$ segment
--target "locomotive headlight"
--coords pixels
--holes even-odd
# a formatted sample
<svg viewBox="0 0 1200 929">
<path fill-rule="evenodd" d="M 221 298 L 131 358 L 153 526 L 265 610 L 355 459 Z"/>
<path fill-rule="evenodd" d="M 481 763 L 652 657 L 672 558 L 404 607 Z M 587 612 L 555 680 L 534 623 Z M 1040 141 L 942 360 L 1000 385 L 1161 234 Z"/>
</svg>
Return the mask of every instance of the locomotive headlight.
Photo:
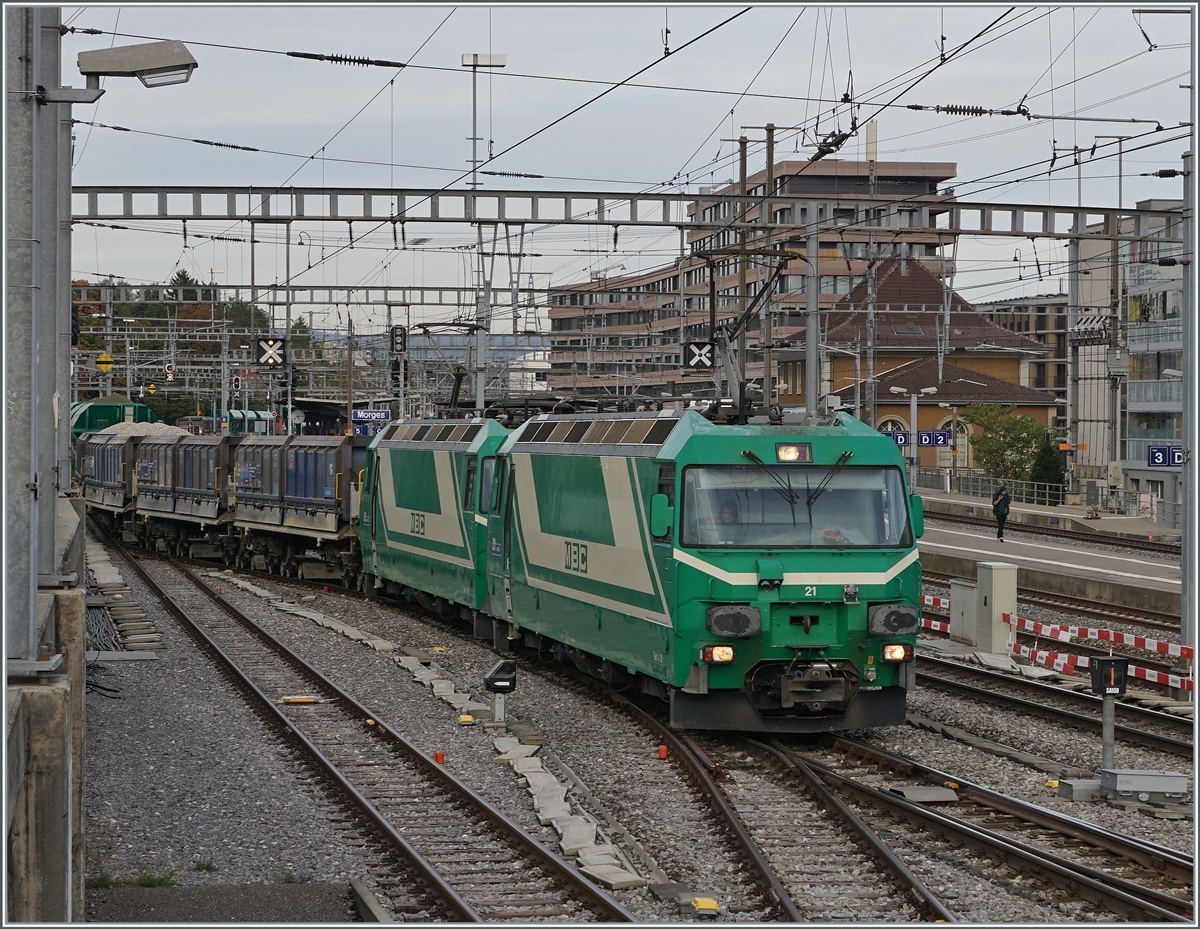
<svg viewBox="0 0 1200 929">
<path fill-rule="evenodd" d="M 776 444 L 776 456 L 778 463 L 812 462 L 811 444 L 804 443 L 802 444 Z"/>
<path fill-rule="evenodd" d="M 719 664 L 731 663 L 734 661 L 735 651 L 733 646 L 723 645 L 716 646 L 707 646 L 703 648 L 702 655 L 704 663 Z"/>
<path fill-rule="evenodd" d="M 882 660 L 889 662 L 905 662 L 913 660 L 913 646 L 908 644 L 889 644 L 883 646 L 882 655 Z"/>
</svg>

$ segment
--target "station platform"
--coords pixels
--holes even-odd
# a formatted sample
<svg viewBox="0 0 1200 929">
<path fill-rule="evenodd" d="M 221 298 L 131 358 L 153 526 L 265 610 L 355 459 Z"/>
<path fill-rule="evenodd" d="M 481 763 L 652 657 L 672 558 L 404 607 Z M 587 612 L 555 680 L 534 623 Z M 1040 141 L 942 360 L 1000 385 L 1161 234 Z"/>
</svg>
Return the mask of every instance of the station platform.
<svg viewBox="0 0 1200 929">
<path fill-rule="evenodd" d="M 1062 529 L 1126 538 L 1172 543 L 1179 543 L 1181 536 L 1180 531 L 1167 528 L 1146 517 L 1103 514 L 1098 518 L 1087 518 L 1090 508 L 1082 505 L 1065 505 L 1052 506 L 1012 502 L 1007 525 L 1017 528 L 1022 524 L 1043 528 Z M 928 514 L 944 513 L 993 519 L 990 501 L 984 498 L 945 492 L 928 488 L 916 487 L 917 491 L 923 499 Z"/>
<path fill-rule="evenodd" d="M 1002 562 L 1017 565 L 1019 586 L 1107 603 L 1160 611 L 1174 615 L 1180 614 L 1182 575 L 1179 561 L 1151 554 L 1087 548 L 1085 543 L 1059 544 L 1052 538 L 1007 537 L 1003 542 L 996 539 L 994 525 L 977 527 L 936 523 L 938 512 L 991 518 L 990 502 L 980 498 L 926 491 L 922 495 L 929 520 L 919 544 L 922 564 L 928 570 L 968 578 L 976 577 L 978 562 Z M 1084 521 L 1085 507 L 1050 507 L 1013 503 L 1006 529 L 1019 530 L 1022 524 L 1058 528 L 1077 528 L 1072 523 L 1082 522 L 1100 538 L 1145 538 L 1159 534 L 1141 517 L 1111 517 Z"/>
</svg>

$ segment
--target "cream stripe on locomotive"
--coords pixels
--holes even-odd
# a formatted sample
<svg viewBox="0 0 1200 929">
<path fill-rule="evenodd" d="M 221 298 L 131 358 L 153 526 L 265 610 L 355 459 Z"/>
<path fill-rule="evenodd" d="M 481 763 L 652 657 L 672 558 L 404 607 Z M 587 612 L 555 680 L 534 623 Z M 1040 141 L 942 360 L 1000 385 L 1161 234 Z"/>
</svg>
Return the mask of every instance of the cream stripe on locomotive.
<svg viewBox="0 0 1200 929">
<path fill-rule="evenodd" d="M 656 624 L 670 626 L 670 618 L 659 587 L 653 582 L 649 567 L 650 557 L 638 526 L 634 487 L 629 472 L 628 459 L 603 456 L 600 460 L 615 544 L 611 546 L 593 541 L 588 543 L 588 579 L 652 596 L 662 604 L 661 611 L 645 610 L 627 602 L 604 597 L 569 586 L 555 584 L 530 575 L 526 579 L 530 586 L 645 619 Z M 512 454 L 518 508 L 519 534 L 526 563 L 555 574 L 562 574 L 564 545 L 575 540 L 542 531 L 530 454 Z"/>
<path fill-rule="evenodd" d="M 384 520 L 385 537 L 389 546 L 473 569 L 475 563 L 469 558 L 463 558 L 417 545 L 409 545 L 394 539 L 391 534 L 409 535 L 413 513 L 423 516 L 423 538 L 460 549 L 471 550 L 466 541 L 461 512 L 458 506 L 450 451 L 433 451 L 439 500 L 443 510 L 441 514 L 403 508 L 396 504 L 393 491 L 392 449 L 381 449 L 378 457 L 380 476 L 379 486 Z"/>
<path fill-rule="evenodd" d="M 786 572 L 783 577 L 783 585 L 843 585 L 847 584 L 870 585 L 879 585 L 888 583 L 919 558 L 919 551 L 912 550 L 884 572 Z M 759 578 L 755 572 L 728 572 L 677 548 L 673 551 L 675 559 L 730 585 L 748 585 L 757 586 Z"/>
</svg>

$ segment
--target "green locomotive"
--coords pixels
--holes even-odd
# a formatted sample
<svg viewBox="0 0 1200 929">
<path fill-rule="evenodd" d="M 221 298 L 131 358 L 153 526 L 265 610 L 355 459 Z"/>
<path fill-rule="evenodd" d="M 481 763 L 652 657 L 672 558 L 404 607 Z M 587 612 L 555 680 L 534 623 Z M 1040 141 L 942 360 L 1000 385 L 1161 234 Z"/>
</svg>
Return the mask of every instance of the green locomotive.
<svg viewBox="0 0 1200 929">
<path fill-rule="evenodd" d="M 537 416 L 510 432 L 492 421 L 395 424 L 373 443 L 365 477 L 360 525 L 364 565 L 373 586 L 473 620 L 477 634 L 538 649 L 618 686 L 634 687 L 669 701 L 672 726 L 770 732 L 811 732 L 902 723 L 922 597 L 916 541 L 924 520 L 920 498 L 907 492 L 900 453 L 891 440 L 842 412 L 823 425 L 715 425 L 695 412 L 669 413 Z"/>
</svg>

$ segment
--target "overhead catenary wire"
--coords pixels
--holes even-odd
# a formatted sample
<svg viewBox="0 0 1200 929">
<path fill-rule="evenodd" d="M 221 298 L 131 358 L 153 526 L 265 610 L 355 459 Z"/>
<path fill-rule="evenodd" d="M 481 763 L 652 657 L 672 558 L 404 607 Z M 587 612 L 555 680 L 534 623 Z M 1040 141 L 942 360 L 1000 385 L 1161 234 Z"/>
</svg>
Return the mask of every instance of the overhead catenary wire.
<svg viewBox="0 0 1200 929">
<path fill-rule="evenodd" d="M 1010 182 L 1014 184 L 1021 184 L 1021 182 L 1025 182 L 1020 179 L 1016 179 Z M 358 229 L 355 229 L 355 238 L 358 239 Z M 624 240 L 625 229 L 622 229 L 622 234 Z M 965 181 L 961 184 L 970 184 L 970 181 Z M 451 68 L 446 68 L 446 71 L 451 71 Z M 455 169 L 444 169 L 449 171 Z M 1142 52 L 1138 54 L 1145 54 L 1145 52 Z M 600 180 L 607 180 L 605 179 L 597 179 Z M 736 92 L 735 90 L 730 92 Z M 1059 172 L 1055 172 L 1056 175 Z M 635 182 L 634 180 L 629 182 Z M 624 241 L 621 243 L 624 244 Z M 333 160 L 329 160 L 332 162 Z M 358 224 L 355 225 L 358 226 Z"/>
</svg>

